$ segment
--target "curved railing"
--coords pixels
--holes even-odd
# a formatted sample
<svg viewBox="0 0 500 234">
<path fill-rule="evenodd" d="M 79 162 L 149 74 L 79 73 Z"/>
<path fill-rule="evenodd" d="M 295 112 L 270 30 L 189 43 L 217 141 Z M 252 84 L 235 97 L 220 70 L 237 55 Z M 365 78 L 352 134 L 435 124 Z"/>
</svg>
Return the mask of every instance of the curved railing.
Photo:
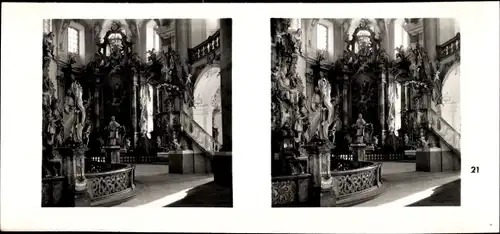
<svg viewBox="0 0 500 234">
<path fill-rule="evenodd" d="M 441 60 L 455 53 L 460 51 L 460 33 L 457 33 L 457 35 L 451 39 L 441 45 L 436 46 L 437 48 L 438 59 Z"/>
<path fill-rule="evenodd" d="M 92 202 L 108 198 L 112 196 L 119 195 L 132 191 L 135 187 L 135 165 L 119 164 L 109 164 L 95 163 L 95 165 L 100 165 L 105 168 L 111 170 L 103 172 L 87 173 L 85 175 L 88 181 L 87 190 L 90 196 Z"/>
<path fill-rule="evenodd" d="M 193 119 L 186 112 L 182 111 L 181 114 L 181 119 L 182 127 L 183 131 L 189 135 L 192 139 L 206 151 L 210 153 L 220 150 L 221 144 L 219 143 L 208 133 Z"/>
<path fill-rule="evenodd" d="M 337 203 L 344 203 L 341 201 L 346 199 L 355 195 L 370 191 L 380 187 L 382 183 L 381 178 L 381 168 L 382 164 L 378 163 L 366 162 L 356 162 L 340 160 L 338 162 L 337 159 L 334 163 L 332 160 L 333 168 L 341 168 L 341 170 L 335 170 L 331 171 L 331 175 L 336 181 L 336 185 L 338 192 Z M 354 163 L 359 163 L 358 167 L 361 168 L 354 169 L 350 169 L 350 165 Z"/>
<path fill-rule="evenodd" d="M 219 30 L 210 36 L 204 41 L 198 45 L 190 49 L 189 50 L 189 60 L 193 63 L 203 58 L 207 55 L 216 50 L 220 48 L 220 30 Z"/>
<path fill-rule="evenodd" d="M 460 133 L 455 130 L 452 126 L 437 113 L 433 110 L 429 110 L 428 113 L 429 123 L 432 129 L 449 145 L 459 152 L 460 152 L 460 141 L 461 137 Z"/>
</svg>

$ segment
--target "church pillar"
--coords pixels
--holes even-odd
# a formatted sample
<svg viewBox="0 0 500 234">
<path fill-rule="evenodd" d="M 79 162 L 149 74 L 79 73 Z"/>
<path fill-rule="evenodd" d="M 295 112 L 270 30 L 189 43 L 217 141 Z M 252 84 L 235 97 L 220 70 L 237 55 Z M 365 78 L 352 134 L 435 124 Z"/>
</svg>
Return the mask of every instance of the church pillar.
<svg viewBox="0 0 500 234">
<path fill-rule="evenodd" d="M 381 133 L 380 141 L 381 145 L 385 145 L 385 124 L 386 120 L 385 111 L 385 106 L 386 92 L 385 94 L 386 79 L 385 68 L 382 72 L 381 77 L 381 81 L 379 85 L 379 117 Z"/>
<path fill-rule="evenodd" d="M 430 61 L 434 62 L 436 58 L 437 33 L 437 19 L 435 18 L 424 18 L 423 21 L 424 45 L 423 45 L 427 53 L 428 58 L 429 57 Z"/>
<path fill-rule="evenodd" d="M 346 130 L 349 125 L 348 120 L 348 94 L 349 78 L 347 74 L 344 74 L 344 80 L 342 94 L 343 108 L 343 127 L 344 125 Z"/>
<path fill-rule="evenodd" d="M 436 63 L 437 53 L 436 48 L 438 36 L 437 25 L 438 25 L 437 18 L 423 18 L 423 46 L 425 50 L 430 61 L 431 66 L 436 67 Z M 424 94 L 421 100 L 421 105 L 417 108 L 431 109 L 431 94 Z M 421 117 L 416 120 L 420 123 Z M 420 114 L 425 115 L 425 112 Z"/>
<path fill-rule="evenodd" d="M 232 151 L 232 56 L 232 19 L 221 19 L 220 25 L 220 29 L 221 57 L 220 65 L 221 71 L 220 70 L 221 81 L 221 108 L 222 120 L 224 128 L 222 133 L 224 145 L 222 147 L 221 151 Z"/>
<path fill-rule="evenodd" d="M 176 47 L 175 49 L 178 53 L 180 58 L 183 65 L 186 66 L 188 62 L 188 46 L 189 40 L 188 42 L 189 26 L 188 28 L 189 19 L 175 19 L 175 26 L 176 44 L 175 42 Z"/>
<path fill-rule="evenodd" d="M 215 182 L 222 185 L 232 187 L 232 19 L 220 19 L 220 33 L 221 55 L 220 65 L 221 93 L 221 100 L 222 134 L 222 146 L 220 150 L 213 158 L 212 166 Z"/>
</svg>

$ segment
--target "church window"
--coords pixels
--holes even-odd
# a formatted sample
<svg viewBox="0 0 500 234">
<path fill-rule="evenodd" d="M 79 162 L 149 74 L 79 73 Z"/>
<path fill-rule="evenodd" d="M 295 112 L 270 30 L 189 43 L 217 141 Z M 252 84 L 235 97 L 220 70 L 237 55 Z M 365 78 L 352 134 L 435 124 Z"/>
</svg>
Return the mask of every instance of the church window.
<svg viewBox="0 0 500 234">
<path fill-rule="evenodd" d="M 79 30 L 76 30 L 78 29 L 72 27 L 68 27 L 68 52 L 74 54 L 79 54 L 80 51 L 79 50 L 80 43 L 79 36 Z"/>
<path fill-rule="evenodd" d="M 147 31 L 146 42 L 147 51 L 154 49 L 157 53 L 160 49 L 160 38 L 157 32 L 158 27 L 155 21 L 153 20 L 152 20 L 148 23 L 147 27 Z"/>
<path fill-rule="evenodd" d="M 317 49 L 320 50 L 327 51 L 328 47 L 328 29 L 325 25 L 319 24 L 317 26 Z"/>
</svg>

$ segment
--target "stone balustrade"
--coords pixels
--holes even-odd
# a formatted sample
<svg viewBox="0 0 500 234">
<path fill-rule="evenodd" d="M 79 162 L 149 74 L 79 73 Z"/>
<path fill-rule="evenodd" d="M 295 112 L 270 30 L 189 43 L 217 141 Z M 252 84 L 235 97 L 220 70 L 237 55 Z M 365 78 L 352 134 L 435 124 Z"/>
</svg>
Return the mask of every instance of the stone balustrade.
<svg viewBox="0 0 500 234">
<path fill-rule="evenodd" d="M 220 43 L 220 30 L 219 30 L 210 36 L 204 41 L 198 45 L 188 50 L 189 58 L 192 64 L 200 60 L 205 57 L 209 54 L 219 49 L 220 49 L 221 44 Z"/>
<path fill-rule="evenodd" d="M 460 53 L 460 33 L 457 33 L 457 35 L 451 39 L 441 45 L 436 46 L 437 52 L 437 57 L 440 61 L 456 53 Z"/>
</svg>

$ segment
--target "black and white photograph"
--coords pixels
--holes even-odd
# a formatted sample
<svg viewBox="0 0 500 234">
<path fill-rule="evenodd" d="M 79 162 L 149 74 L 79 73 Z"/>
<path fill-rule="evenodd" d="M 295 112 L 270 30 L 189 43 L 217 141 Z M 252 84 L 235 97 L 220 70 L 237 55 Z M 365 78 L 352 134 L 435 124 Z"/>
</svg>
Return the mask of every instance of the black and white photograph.
<svg viewBox="0 0 500 234">
<path fill-rule="evenodd" d="M 395 207 L 430 206 L 461 206 L 461 146 L 460 75 L 460 25 L 458 20 L 453 18 L 296 18 L 292 19 L 272 18 L 271 23 L 271 56 L 272 62 L 271 89 L 272 207 Z"/>
<path fill-rule="evenodd" d="M 41 207 L 232 207 L 232 144 L 231 107 L 232 19 L 171 19 L 44 19 L 40 21 L 40 33 L 43 25 L 43 113 L 42 136 L 43 143 Z"/>
</svg>

